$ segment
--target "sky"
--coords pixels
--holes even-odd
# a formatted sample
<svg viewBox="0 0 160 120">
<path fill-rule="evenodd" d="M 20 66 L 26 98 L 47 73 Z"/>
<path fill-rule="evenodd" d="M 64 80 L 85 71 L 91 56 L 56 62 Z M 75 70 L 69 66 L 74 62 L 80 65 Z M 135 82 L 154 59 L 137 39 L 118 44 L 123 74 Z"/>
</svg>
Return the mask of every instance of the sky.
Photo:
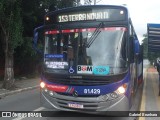
<svg viewBox="0 0 160 120">
<path fill-rule="evenodd" d="M 126 4 L 126 6 L 129 10 L 130 15 L 132 20 L 133 25 L 137 34 L 138 38 L 140 42 L 144 39 L 143 35 L 147 33 L 147 23 L 159 23 L 160 25 L 160 0 L 97 0 L 98 3 L 96 4 L 112 4 L 121 5 Z M 98 2 L 99 1 L 101 2 Z"/>
</svg>

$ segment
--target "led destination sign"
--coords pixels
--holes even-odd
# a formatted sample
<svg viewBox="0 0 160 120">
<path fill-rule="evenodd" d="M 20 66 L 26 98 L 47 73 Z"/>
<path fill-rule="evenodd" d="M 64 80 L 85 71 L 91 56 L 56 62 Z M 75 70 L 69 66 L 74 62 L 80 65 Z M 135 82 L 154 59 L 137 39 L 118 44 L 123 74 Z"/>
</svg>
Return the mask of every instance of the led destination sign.
<svg viewBox="0 0 160 120">
<path fill-rule="evenodd" d="M 58 22 L 63 22 L 78 21 L 93 20 L 102 19 L 108 19 L 109 17 L 109 13 L 107 12 L 94 12 L 90 13 L 81 13 L 75 14 L 61 15 L 58 16 Z"/>
<path fill-rule="evenodd" d="M 83 11 L 72 11 L 61 13 L 57 15 L 57 22 L 68 22 L 83 21 L 101 20 L 112 21 L 116 21 L 125 20 L 127 15 L 127 11 L 126 13 L 125 9 L 120 9 L 122 8 L 118 9 L 111 8 L 105 9 L 107 8 L 103 9 L 105 8 L 101 9 L 94 9 Z"/>
</svg>

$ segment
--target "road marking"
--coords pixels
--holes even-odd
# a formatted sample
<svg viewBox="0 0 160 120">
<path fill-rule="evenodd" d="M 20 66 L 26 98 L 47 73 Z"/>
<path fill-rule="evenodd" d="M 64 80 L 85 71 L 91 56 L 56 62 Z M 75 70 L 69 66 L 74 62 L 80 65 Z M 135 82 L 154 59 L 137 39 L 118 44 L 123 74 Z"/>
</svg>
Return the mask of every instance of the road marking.
<svg viewBox="0 0 160 120">
<path fill-rule="evenodd" d="M 147 72 L 145 70 L 144 81 L 143 91 L 141 104 L 140 111 L 145 111 L 145 106 L 146 92 L 146 84 Z M 137 120 L 145 120 L 145 117 L 139 117 L 139 119 Z"/>
<path fill-rule="evenodd" d="M 159 84 L 158 82 L 157 85 L 156 83 L 157 77 L 154 77 L 153 77 L 153 73 L 151 76 L 152 80 L 152 84 L 155 97 L 156 101 L 156 105 L 159 112 L 160 110 L 160 103 L 159 105 L 160 97 L 158 96 L 159 92 L 158 94 L 159 91 L 159 87 L 158 89 L 159 86 L 158 87 Z M 159 82 L 159 75 L 158 77 L 158 81 Z M 154 75 L 155 76 L 155 73 Z M 157 75 L 158 75 L 158 74 L 157 73 Z"/>
<path fill-rule="evenodd" d="M 38 108 L 32 111 L 41 111 L 45 109 L 44 107 L 39 107 L 41 108 Z"/>
<path fill-rule="evenodd" d="M 44 107 L 40 107 L 34 110 L 32 111 L 41 111 L 45 109 Z M 25 118 L 28 118 L 26 117 L 18 117 L 11 120 L 21 120 Z"/>
</svg>

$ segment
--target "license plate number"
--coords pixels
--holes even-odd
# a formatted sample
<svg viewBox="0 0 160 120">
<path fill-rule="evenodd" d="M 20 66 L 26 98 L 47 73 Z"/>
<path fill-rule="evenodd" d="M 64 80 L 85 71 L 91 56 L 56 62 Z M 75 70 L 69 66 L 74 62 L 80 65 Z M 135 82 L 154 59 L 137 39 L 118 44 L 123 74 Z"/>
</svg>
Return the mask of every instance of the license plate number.
<svg viewBox="0 0 160 120">
<path fill-rule="evenodd" d="M 68 103 L 68 106 L 71 108 L 81 108 L 82 110 L 83 106 L 82 104 L 74 103 Z"/>
</svg>

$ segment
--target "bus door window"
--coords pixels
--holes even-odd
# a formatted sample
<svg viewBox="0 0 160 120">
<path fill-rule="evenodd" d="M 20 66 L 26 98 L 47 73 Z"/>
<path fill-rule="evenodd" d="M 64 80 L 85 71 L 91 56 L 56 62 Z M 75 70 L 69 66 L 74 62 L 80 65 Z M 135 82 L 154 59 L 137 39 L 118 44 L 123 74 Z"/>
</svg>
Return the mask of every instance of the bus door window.
<svg viewBox="0 0 160 120">
<path fill-rule="evenodd" d="M 57 54 L 61 54 L 61 46 L 62 44 L 61 41 L 62 43 L 61 39 L 61 35 L 59 34 L 57 34 Z"/>
<path fill-rule="evenodd" d="M 87 65 L 92 65 L 92 61 L 91 56 L 88 56 L 87 53 L 87 49 L 86 44 L 87 46 L 88 41 L 92 35 L 92 33 L 90 32 L 83 32 L 82 35 L 82 40 L 81 38 L 82 42 L 81 40 L 82 46 L 82 50 L 84 57 L 84 64 Z"/>
<path fill-rule="evenodd" d="M 48 35 L 45 40 L 45 54 L 54 54 L 56 51 L 55 47 L 56 48 L 55 46 L 57 46 L 57 44 L 56 37 L 52 35 Z"/>
<path fill-rule="evenodd" d="M 81 65 L 86 65 L 87 64 L 86 61 L 86 50 L 84 49 L 86 49 L 83 44 L 84 42 L 82 41 L 84 41 L 82 37 L 82 33 L 79 34 L 80 39 L 78 47 L 79 47 L 78 56 L 78 64 Z"/>
<path fill-rule="evenodd" d="M 127 46 L 126 41 L 125 37 L 126 39 L 126 34 L 124 33 L 122 40 L 121 54 L 122 56 L 122 63 L 123 67 L 126 67 L 127 63 L 126 65 L 127 61 Z"/>
<path fill-rule="evenodd" d="M 79 35 L 80 36 L 76 39 L 79 40 L 78 43 L 78 65 L 89 65 L 90 63 L 89 57 L 87 56 L 86 49 L 87 36 L 87 32 L 80 32 Z"/>
<path fill-rule="evenodd" d="M 64 61 L 66 61 L 68 60 L 68 44 L 69 38 L 69 34 L 64 35 L 66 34 L 64 34 L 61 40 L 61 44 L 62 50 L 61 49 L 63 56 L 64 54 L 64 59 L 63 57 Z"/>
<path fill-rule="evenodd" d="M 67 51 L 68 55 L 67 53 L 68 56 L 67 61 L 69 61 L 69 66 L 73 66 L 74 65 L 73 61 L 74 63 L 74 49 L 73 51 L 74 47 L 74 39 L 75 33 L 70 33 L 68 36 L 68 47 Z"/>
<path fill-rule="evenodd" d="M 71 33 L 68 38 L 68 48 L 67 53 L 68 51 L 68 60 L 73 60 L 73 53 L 74 55 L 73 51 L 74 53 L 73 49 L 74 45 L 73 47 L 74 36 L 74 33 Z"/>
</svg>

